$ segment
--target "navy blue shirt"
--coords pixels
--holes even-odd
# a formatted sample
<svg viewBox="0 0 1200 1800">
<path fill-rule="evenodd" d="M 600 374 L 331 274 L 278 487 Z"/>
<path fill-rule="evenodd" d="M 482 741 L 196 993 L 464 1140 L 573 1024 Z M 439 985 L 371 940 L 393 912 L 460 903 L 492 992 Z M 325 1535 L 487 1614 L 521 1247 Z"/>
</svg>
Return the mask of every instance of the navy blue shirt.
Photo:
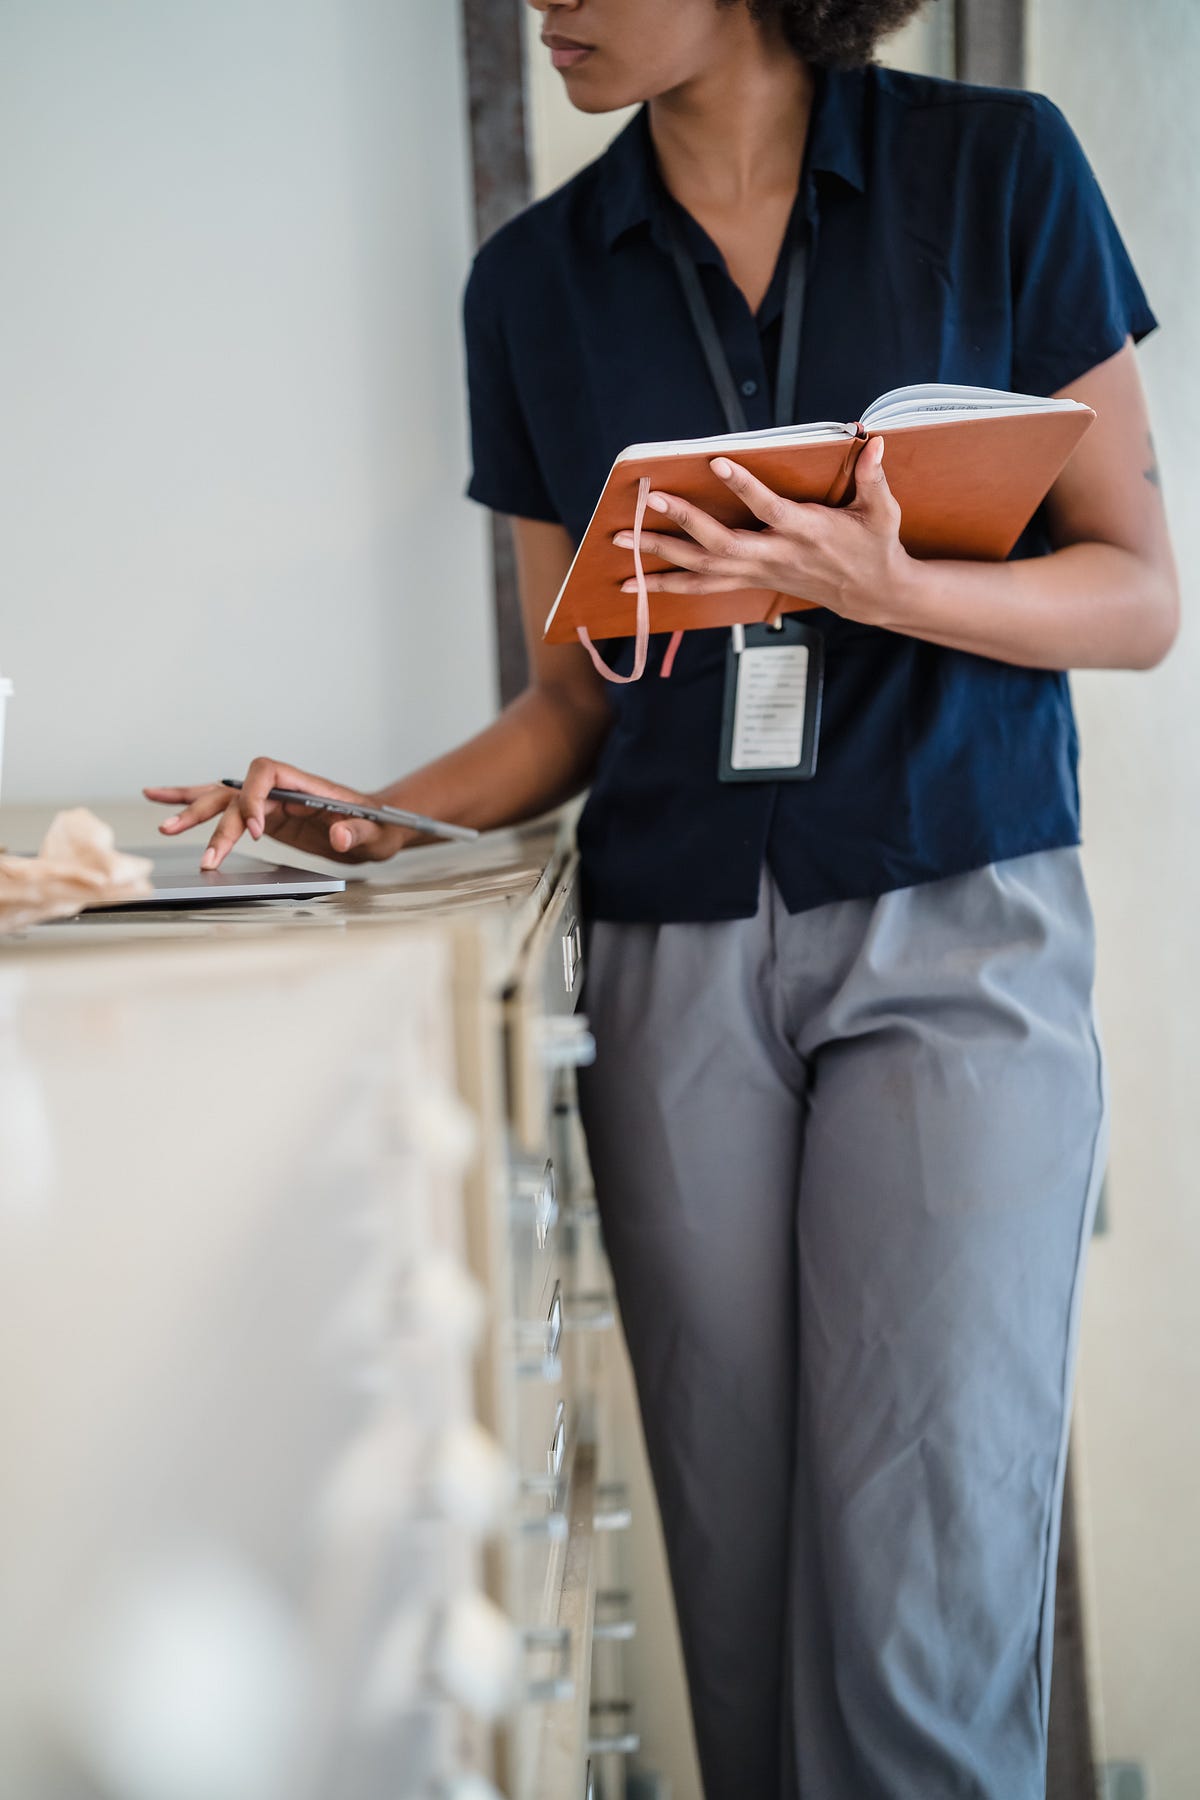
<svg viewBox="0 0 1200 1800">
<path fill-rule="evenodd" d="M 664 636 L 639 683 L 607 690 L 614 718 L 578 829 L 589 915 L 623 921 L 713 920 L 753 915 L 764 858 L 790 911 L 936 879 L 1020 854 L 1079 842 L 1077 739 L 1066 674 L 1026 669 L 854 623 L 822 609 L 802 614 L 826 636 L 826 676 L 818 770 L 811 781 L 722 784 L 717 775 L 726 630 L 688 632 L 668 682 L 658 679 Z M 795 419 L 854 421 L 878 394 L 907 383 L 939 380 L 1051 395 L 1156 324 L 1084 154 L 1059 111 L 1041 95 L 971 86 L 873 67 L 819 73 L 793 226 L 811 233 Z M 497 232 L 477 253 L 464 304 L 474 468 L 469 494 L 499 512 L 561 523 L 578 544 L 616 454 L 629 443 L 715 433 L 727 428 L 671 262 L 664 218 L 673 207 L 692 249 L 752 429 L 770 425 L 785 257 L 755 317 L 705 231 L 672 201 L 660 181 L 644 108 L 597 161 Z M 1040 512 L 1012 554 L 1042 555 L 1052 547 Z M 633 650 L 608 644 L 608 660 L 627 671 Z"/>
</svg>

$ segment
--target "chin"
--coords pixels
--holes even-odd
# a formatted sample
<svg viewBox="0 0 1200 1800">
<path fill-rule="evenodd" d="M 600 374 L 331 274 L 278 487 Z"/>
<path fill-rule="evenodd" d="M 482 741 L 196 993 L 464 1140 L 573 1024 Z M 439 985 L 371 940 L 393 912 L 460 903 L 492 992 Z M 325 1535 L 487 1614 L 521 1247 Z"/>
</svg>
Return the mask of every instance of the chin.
<svg viewBox="0 0 1200 1800">
<path fill-rule="evenodd" d="M 622 95 L 610 98 L 591 95 L 579 97 L 573 94 L 569 96 L 575 110 L 591 115 L 598 115 L 616 111 L 639 104 L 642 97 L 638 95 Z"/>
<path fill-rule="evenodd" d="M 570 73 L 564 76 L 564 86 L 569 100 L 575 109 L 586 114 L 603 114 L 639 104 L 647 97 L 644 92 L 630 84 L 622 84 L 611 80 L 607 82 L 589 79 L 589 73 L 582 69 L 572 78 Z"/>
</svg>

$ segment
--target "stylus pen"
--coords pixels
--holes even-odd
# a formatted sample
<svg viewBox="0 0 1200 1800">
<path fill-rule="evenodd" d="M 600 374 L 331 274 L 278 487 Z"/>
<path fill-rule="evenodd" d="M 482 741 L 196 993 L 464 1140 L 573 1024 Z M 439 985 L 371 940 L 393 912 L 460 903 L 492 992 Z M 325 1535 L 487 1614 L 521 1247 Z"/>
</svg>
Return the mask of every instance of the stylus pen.
<svg viewBox="0 0 1200 1800">
<path fill-rule="evenodd" d="M 448 823 L 417 813 L 389 807 L 373 807 L 354 802 L 292 790 L 272 787 L 267 798 L 300 804 L 316 810 L 323 810 L 366 819 L 385 824 L 399 824 L 447 839 L 470 841 L 480 836 L 477 829 Z M 223 778 L 222 785 L 239 790 L 244 786 L 241 780 Z"/>
</svg>

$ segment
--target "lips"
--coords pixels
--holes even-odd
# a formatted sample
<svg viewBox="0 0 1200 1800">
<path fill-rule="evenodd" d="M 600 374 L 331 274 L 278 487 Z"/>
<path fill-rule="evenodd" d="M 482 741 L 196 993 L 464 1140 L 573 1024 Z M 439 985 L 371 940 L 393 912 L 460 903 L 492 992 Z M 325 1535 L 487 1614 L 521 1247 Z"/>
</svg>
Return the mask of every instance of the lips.
<svg viewBox="0 0 1200 1800">
<path fill-rule="evenodd" d="M 594 47 L 554 34 L 545 34 L 541 41 L 550 51 L 553 68 L 562 70 L 575 67 L 591 55 Z"/>
</svg>

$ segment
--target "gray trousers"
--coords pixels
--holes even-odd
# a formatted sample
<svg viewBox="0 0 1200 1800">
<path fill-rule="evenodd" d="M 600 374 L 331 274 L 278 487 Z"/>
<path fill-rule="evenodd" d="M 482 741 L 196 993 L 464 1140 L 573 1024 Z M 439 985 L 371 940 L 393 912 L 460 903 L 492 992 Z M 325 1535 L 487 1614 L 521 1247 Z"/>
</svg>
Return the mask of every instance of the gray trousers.
<svg viewBox="0 0 1200 1800">
<path fill-rule="evenodd" d="M 1106 1116 L 1103 1067 L 1092 1015 L 1093 926 L 1076 851 L 1043 852 L 935 883 L 790 916 L 766 875 L 756 918 L 715 924 L 592 925 L 584 996 L 599 1054 L 580 1084 L 583 1118 L 667 1545 L 707 1800 L 1032 1800 L 1043 1795 L 1055 1570 L 1081 1271 L 1103 1162 Z"/>
</svg>

